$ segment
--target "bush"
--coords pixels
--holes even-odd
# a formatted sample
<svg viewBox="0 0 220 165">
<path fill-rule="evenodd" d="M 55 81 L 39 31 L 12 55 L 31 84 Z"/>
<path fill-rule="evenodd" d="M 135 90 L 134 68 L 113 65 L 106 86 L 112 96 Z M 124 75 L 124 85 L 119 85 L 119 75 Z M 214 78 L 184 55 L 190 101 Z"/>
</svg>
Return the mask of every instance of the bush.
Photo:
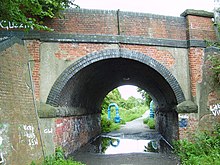
<svg viewBox="0 0 220 165">
<path fill-rule="evenodd" d="M 149 125 L 147 126 L 151 129 L 155 129 L 155 119 L 153 118 L 147 117 L 149 118 L 147 118 L 143 120 L 144 124 Z"/>
<path fill-rule="evenodd" d="M 148 117 L 144 119 L 143 122 L 143 123 L 147 125 L 148 122 L 150 118 Z"/>
<path fill-rule="evenodd" d="M 81 163 L 82 162 L 75 161 L 69 158 L 70 159 L 65 159 L 64 153 L 62 149 L 63 148 L 57 148 L 54 155 L 47 156 L 42 164 L 43 165 L 86 165 Z M 34 162 L 32 162 L 31 165 L 36 165 L 36 163 Z"/>
<path fill-rule="evenodd" d="M 102 115 L 101 120 L 101 132 L 104 133 L 110 132 L 116 130 L 118 130 L 120 128 L 120 124 L 115 123 L 113 120 L 111 120 L 107 119 L 107 115 Z"/>
<path fill-rule="evenodd" d="M 180 157 L 182 165 L 219 165 L 220 163 L 220 127 L 218 126 L 217 125 L 214 132 L 202 132 L 198 134 L 196 134 L 192 141 L 186 140 L 180 140 L 174 143 L 175 145 L 175 153 Z"/>
</svg>

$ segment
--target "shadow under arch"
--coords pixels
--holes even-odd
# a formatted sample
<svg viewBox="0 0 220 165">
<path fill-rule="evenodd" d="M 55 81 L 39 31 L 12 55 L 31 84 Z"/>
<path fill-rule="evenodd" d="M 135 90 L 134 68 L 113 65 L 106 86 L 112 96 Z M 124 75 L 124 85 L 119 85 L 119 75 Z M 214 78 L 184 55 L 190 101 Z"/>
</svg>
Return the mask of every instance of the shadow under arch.
<svg viewBox="0 0 220 165">
<path fill-rule="evenodd" d="M 58 108 L 60 112 L 64 112 L 62 115 L 58 114 L 59 117 L 83 115 L 96 114 L 101 114 L 101 105 L 104 98 L 107 94 L 109 92 L 115 88 L 122 85 L 134 85 L 143 89 L 151 95 L 157 107 L 156 117 L 157 119 L 156 129 L 170 144 L 174 139 L 178 139 L 179 135 L 178 122 L 178 114 L 176 111 L 176 105 L 186 100 L 179 84 L 173 75 L 161 64 L 159 62 L 148 56 L 139 52 L 122 49 L 108 49 L 97 52 L 95 52 L 81 58 L 64 70 L 55 82 L 50 91 L 46 103 Z"/>
<path fill-rule="evenodd" d="M 119 82 L 116 84 L 112 83 L 111 87 L 105 90 L 101 97 L 105 96 L 111 90 L 118 86 L 126 84 L 136 85 L 149 92 L 158 103 L 158 99 L 154 96 L 162 92 L 172 96 L 166 97 L 168 98 L 165 102 L 172 97 L 171 102 L 168 101 L 168 104 L 172 104 L 176 105 L 184 101 L 185 99 L 184 95 L 181 88 L 179 84 L 175 78 L 167 68 L 157 61 L 150 57 L 146 55 L 139 52 L 129 50 L 121 49 L 108 49 L 92 53 L 81 58 L 72 64 L 67 68 L 61 74 L 55 82 L 52 87 L 48 96 L 46 103 L 51 105 L 55 107 L 62 106 L 69 106 L 74 105 L 66 103 L 71 100 L 71 89 L 67 86 L 73 78 L 78 79 L 74 83 L 81 78 L 80 73 L 82 71 L 89 67 L 98 63 L 103 62 L 103 66 L 100 71 L 95 71 L 94 67 L 87 69 L 87 73 L 90 69 L 95 72 L 94 76 L 96 76 L 95 74 L 100 74 L 97 72 L 103 72 L 104 67 L 108 67 L 108 65 L 103 61 L 114 60 L 115 67 L 119 67 L 119 65 L 130 65 L 130 63 L 119 62 L 124 60 L 135 62 L 141 64 L 142 66 L 131 68 L 134 69 L 140 69 L 139 72 L 142 72 L 143 66 L 146 66 L 148 68 L 148 72 L 152 72 L 147 85 L 135 82 L 135 80 L 127 81 L 126 80 L 131 74 L 128 72 L 129 66 L 123 68 L 118 70 L 118 72 L 127 72 L 119 76 L 126 82 Z M 152 84 L 158 81 L 162 84 L 153 88 L 149 81 L 152 81 Z M 82 87 L 76 87 L 80 90 L 85 83 L 80 86 Z M 66 99 L 65 101 L 61 101 L 64 96 Z M 77 94 L 80 95 L 80 93 L 74 90 Z M 164 102 L 160 104 L 164 107 Z M 83 75 L 87 74 L 84 70 Z M 165 88 L 169 88 L 169 90 L 164 90 Z M 64 95 L 69 96 L 70 98 L 65 97 Z M 114 63 L 110 65 L 114 67 Z M 107 81 L 111 81 L 109 77 Z M 79 102 L 77 106 L 81 106 Z M 89 81 L 85 79 L 86 75 L 83 80 Z M 150 87 L 154 90 L 149 90 Z M 112 70 L 113 72 L 117 71 L 117 70 Z M 92 74 L 91 70 L 89 74 Z M 161 107 L 160 105 L 160 109 L 164 109 Z M 157 90 L 156 89 L 156 88 L 161 88 Z M 88 82 L 86 84 L 90 83 L 92 82 Z M 143 74 L 140 76 L 144 76 Z M 75 100 L 73 99 L 71 102 Z M 115 64 L 119 63 L 121 64 Z M 153 92 L 157 91 L 159 92 Z"/>
</svg>

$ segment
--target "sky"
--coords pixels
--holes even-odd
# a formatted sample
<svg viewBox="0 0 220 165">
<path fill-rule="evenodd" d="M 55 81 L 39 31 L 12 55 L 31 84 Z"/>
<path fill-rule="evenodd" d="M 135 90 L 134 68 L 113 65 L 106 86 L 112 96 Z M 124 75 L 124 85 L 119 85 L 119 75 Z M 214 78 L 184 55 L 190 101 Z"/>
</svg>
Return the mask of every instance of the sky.
<svg viewBox="0 0 220 165">
<path fill-rule="evenodd" d="M 124 85 L 119 87 L 118 88 L 118 89 L 122 97 L 123 98 L 127 100 L 130 96 L 132 96 L 136 98 L 142 98 L 141 94 L 137 92 L 137 87 L 136 86 L 128 85 Z"/>
<path fill-rule="evenodd" d="M 162 15 L 173 16 L 178 16 L 182 13 L 187 9 L 191 9 L 202 10 L 210 11 L 212 12 L 214 8 L 214 0 L 75 0 L 74 4 L 75 3 L 81 7 L 79 8 L 93 9 L 114 10 L 128 11 L 137 12 L 149 13 Z"/>
<path fill-rule="evenodd" d="M 214 0 L 75 0 L 74 4 L 75 3 L 81 7 L 79 8 L 92 9 L 112 10 L 116 10 L 120 9 L 122 11 L 138 12 L 156 14 L 170 16 L 175 16 L 179 17 L 186 9 L 190 9 L 203 10 L 213 12 L 214 7 L 216 4 L 214 5 Z M 136 87 L 128 85 L 119 88 L 119 91 L 124 99 L 126 99 L 131 96 L 138 98 L 141 98 L 141 96 L 137 91 Z"/>
</svg>

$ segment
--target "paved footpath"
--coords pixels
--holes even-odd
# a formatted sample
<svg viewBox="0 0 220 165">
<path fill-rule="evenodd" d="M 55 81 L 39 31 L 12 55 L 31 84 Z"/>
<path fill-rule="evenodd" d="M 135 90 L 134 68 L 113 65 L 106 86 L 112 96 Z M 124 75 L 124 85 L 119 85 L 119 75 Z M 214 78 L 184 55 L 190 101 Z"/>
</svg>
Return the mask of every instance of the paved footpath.
<svg viewBox="0 0 220 165">
<path fill-rule="evenodd" d="M 78 152 L 73 154 L 74 159 L 86 164 L 87 165 L 175 165 L 179 164 L 177 158 L 173 155 L 169 154 L 155 153 L 135 153 L 117 154 L 107 155 L 88 152 L 82 152 Z M 151 130 L 144 124 L 143 123 L 143 119 L 147 117 L 149 115 L 149 111 L 147 111 L 142 117 L 127 123 L 125 124 L 127 125 L 122 126 L 120 130 L 116 131 L 106 134 L 108 136 L 133 139 L 154 139 L 160 136 L 158 133 L 153 130 Z"/>
</svg>

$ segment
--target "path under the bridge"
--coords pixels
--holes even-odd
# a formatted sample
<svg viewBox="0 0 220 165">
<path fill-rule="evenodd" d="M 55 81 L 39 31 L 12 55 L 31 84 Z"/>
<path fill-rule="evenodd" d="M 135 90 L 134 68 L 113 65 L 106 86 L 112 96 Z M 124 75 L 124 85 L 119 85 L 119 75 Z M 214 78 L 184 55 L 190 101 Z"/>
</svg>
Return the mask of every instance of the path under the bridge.
<svg viewBox="0 0 220 165">
<path fill-rule="evenodd" d="M 88 151 L 90 146 L 89 145 L 80 150 L 73 154 L 74 159 L 82 162 L 86 164 L 87 165 L 177 165 L 179 162 L 175 155 L 162 153 L 133 153 L 111 154 L 99 154 L 91 152 L 85 152 Z M 149 115 L 149 111 L 147 111 L 143 116 L 130 122 L 127 122 L 126 125 L 122 126 L 119 130 L 104 134 L 104 136 L 120 138 L 121 139 L 152 139 L 156 139 L 160 138 L 160 134 L 154 130 L 150 130 L 143 122 L 143 119 L 147 117 Z"/>
</svg>

